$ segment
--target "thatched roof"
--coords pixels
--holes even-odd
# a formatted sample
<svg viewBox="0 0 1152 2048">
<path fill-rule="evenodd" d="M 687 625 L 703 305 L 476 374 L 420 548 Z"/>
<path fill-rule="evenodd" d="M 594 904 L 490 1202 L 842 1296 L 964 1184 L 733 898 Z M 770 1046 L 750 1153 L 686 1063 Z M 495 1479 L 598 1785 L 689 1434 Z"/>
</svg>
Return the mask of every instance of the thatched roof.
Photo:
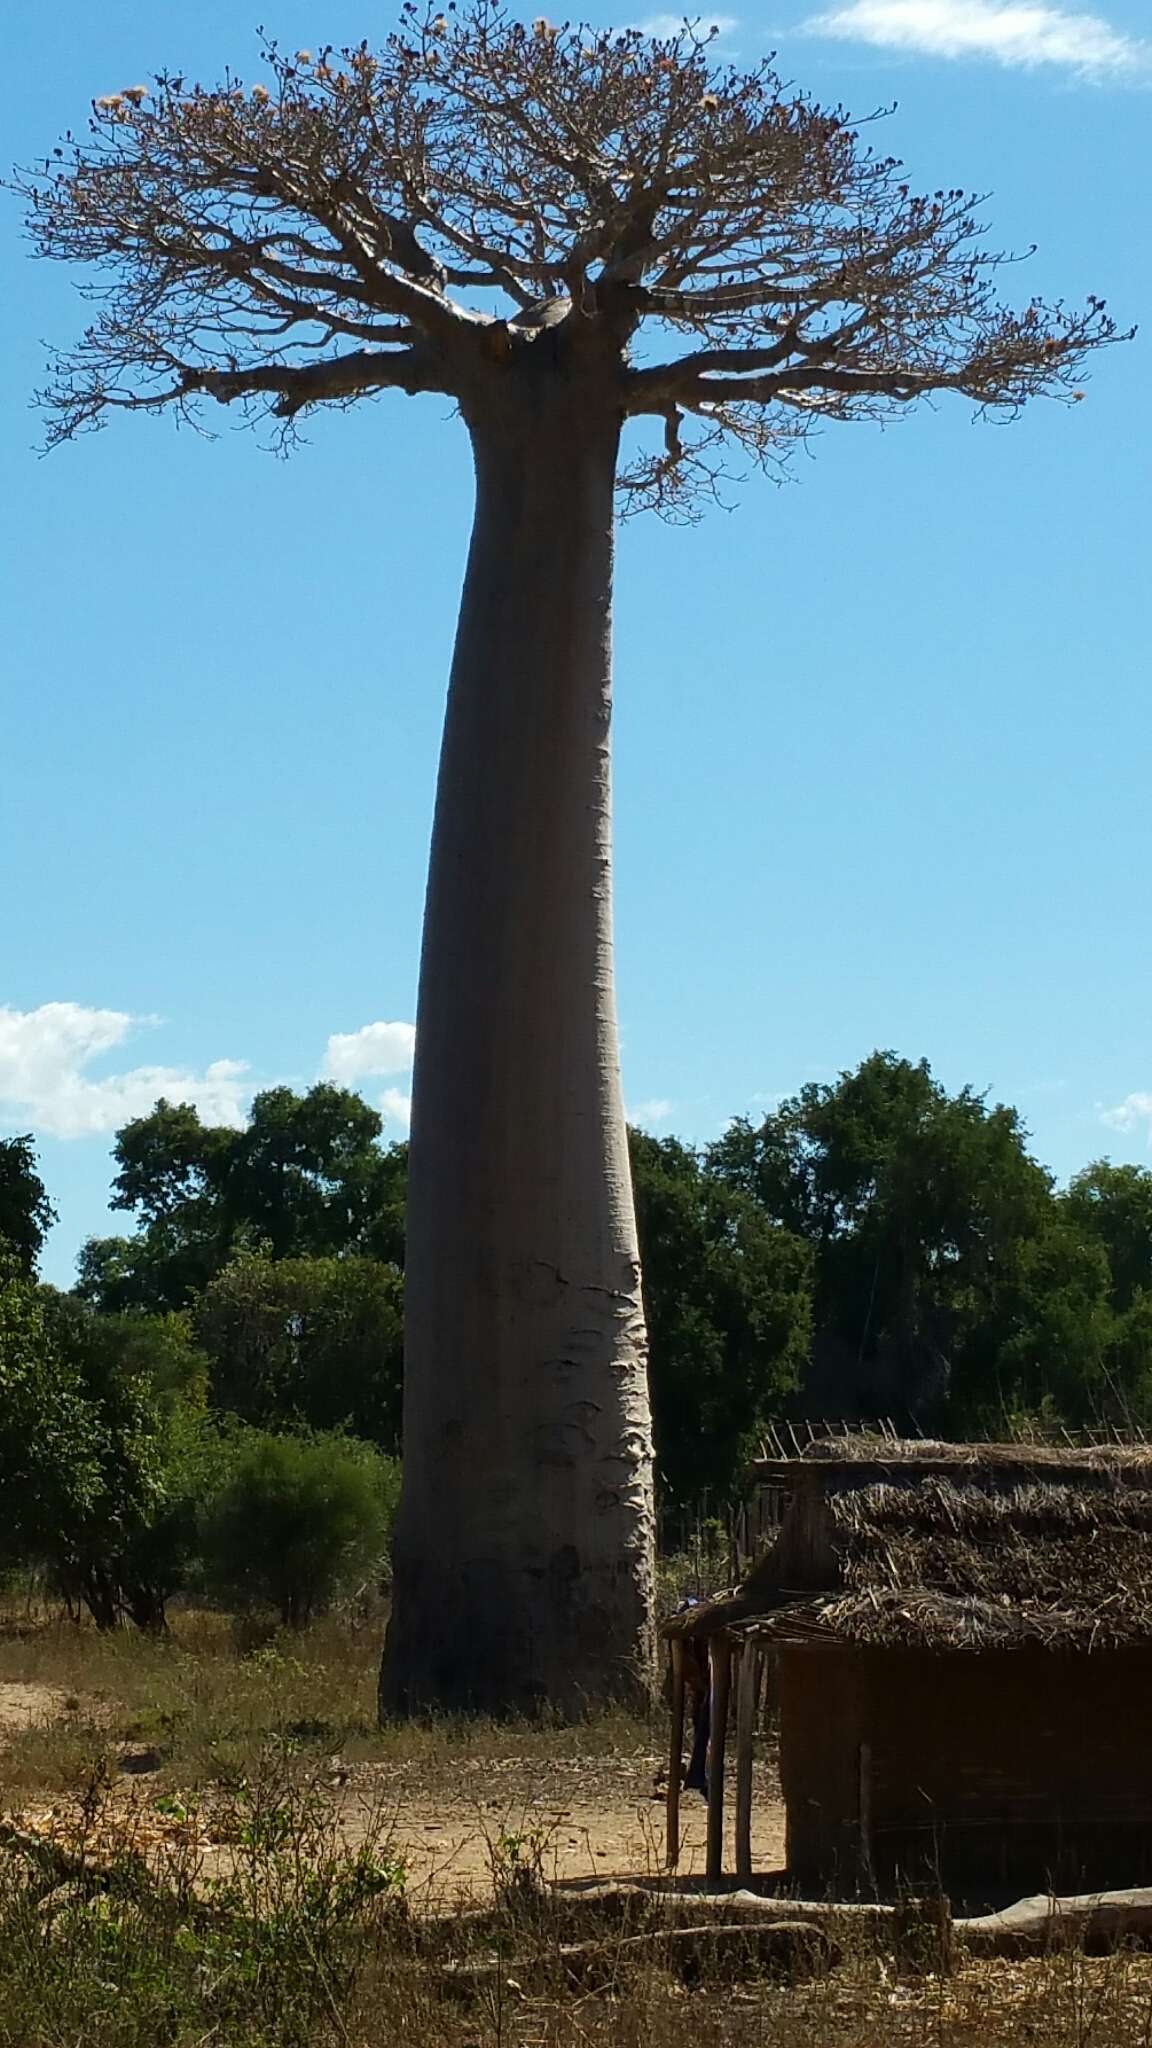
<svg viewBox="0 0 1152 2048">
<path fill-rule="evenodd" d="M 977 1472 L 1092 1474 L 1137 1478 L 1152 1487 L 1152 1445 L 1124 1440 L 1058 1443 L 1025 1439 L 1007 1442 L 952 1442 L 929 1438 L 906 1439 L 863 1430 L 816 1437 L 790 1451 L 776 1437 L 778 1455 L 764 1455 L 749 1468 L 752 1484 L 790 1484 L 798 1472 L 814 1465 L 931 1470 L 951 1471 L 958 1467 Z"/>
<path fill-rule="evenodd" d="M 885 1482 L 833 1493 L 826 1501 L 841 1586 L 825 1595 L 777 1610 L 771 1630 L 780 1637 L 826 1635 L 872 1644 L 915 1644 L 926 1647 L 987 1647 L 1025 1642 L 1096 1649 L 1152 1639 L 1152 1492 L 1127 1486 L 1106 1489 L 1037 1481 L 994 1490 L 932 1477 L 903 1484 Z"/>
<path fill-rule="evenodd" d="M 982 1649 L 1026 1644 L 1089 1650 L 1152 1642 L 1152 1454 L 1146 1446 L 1055 1447 L 927 1444 L 841 1438 L 789 1463 L 789 1501 L 776 1543 L 735 1596 L 694 1620 L 691 1632 L 719 1627 L 791 1642 L 849 1641 L 868 1645 Z"/>
</svg>

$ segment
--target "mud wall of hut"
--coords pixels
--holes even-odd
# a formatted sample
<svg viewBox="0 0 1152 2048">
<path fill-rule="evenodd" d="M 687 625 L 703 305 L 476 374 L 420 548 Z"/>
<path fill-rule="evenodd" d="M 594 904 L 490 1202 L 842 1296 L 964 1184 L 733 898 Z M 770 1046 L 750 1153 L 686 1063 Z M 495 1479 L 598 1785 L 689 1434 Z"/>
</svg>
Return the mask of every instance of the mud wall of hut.
<svg viewBox="0 0 1152 2048">
<path fill-rule="evenodd" d="M 1152 1882 L 1152 1651 L 1052 1652 L 1028 1648 L 979 1653 L 785 1644 L 777 1658 L 782 1788 L 787 1809 L 788 1869 L 806 1887 L 853 1889 L 872 1875 L 881 1887 L 939 1882 L 992 1898 L 1005 1891 L 1086 1890 Z"/>
</svg>

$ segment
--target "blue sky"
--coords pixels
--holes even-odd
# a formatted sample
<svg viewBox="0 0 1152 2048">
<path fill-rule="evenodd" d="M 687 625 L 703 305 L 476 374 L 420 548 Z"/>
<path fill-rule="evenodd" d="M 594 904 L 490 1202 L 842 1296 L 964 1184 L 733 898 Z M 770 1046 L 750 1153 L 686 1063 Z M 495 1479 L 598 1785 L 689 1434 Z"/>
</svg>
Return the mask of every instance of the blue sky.
<svg viewBox="0 0 1152 2048">
<path fill-rule="evenodd" d="M 831 425 L 783 488 L 749 480 L 737 511 L 676 531 L 649 517 L 622 530 L 617 605 L 617 928 L 626 1100 L 650 1127 L 704 1139 L 737 1114 L 889 1045 L 1020 1106 L 1040 1156 L 1062 1176 L 1100 1153 L 1152 1162 L 1149 740 L 1151 380 L 1145 337 L 1097 361 L 1082 406 L 1038 405 L 1015 426 L 974 425 L 962 402 L 877 427 Z M 105 1227 L 111 1133 L 162 1091 L 234 1119 L 257 1086 L 333 1073 L 384 1104 L 391 1135 L 402 1134 L 426 852 L 441 711 L 470 507 L 464 435 L 439 401 L 400 399 L 318 420 L 287 463 L 229 425 L 207 443 L 163 420 L 130 417 L 43 460 L 27 395 L 42 376 L 45 340 L 68 340 L 82 313 L 69 276 L 30 261 L 8 201 L 0 241 L 7 318 L 3 386 L 3 793 L 0 818 L 0 1131 L 34 1130 L 60 1218 L 45 1270 L 66 1283 L 81 1239 Z M 1005 280 L 1018 295 L 1102 293 L 1124 321 L 1152 322 L 1148 227 L 1152 46 L 1145 0 L 1114 0 L 1107 13 L 983 0 L 778 0 L 726 20 L 725 47 L 742 58 L 776 48 L 784 75 L 856 112 L 898 100 L 885 140 L 919 183 L 986 190 L 997 246 L 1040 245 L 1035 260 Z M 376 38 L 391 24 L 387 8 L 271 0 L 247 21 L 230 0 L 110 0 L 97 11 L 68 0 L 9 22 L 5 152 L 27 162 L 85 116 L 89 99 L 167 66 L 197 77 L 256 73 L 255 20 L 291 44 Z"/>
</svg>

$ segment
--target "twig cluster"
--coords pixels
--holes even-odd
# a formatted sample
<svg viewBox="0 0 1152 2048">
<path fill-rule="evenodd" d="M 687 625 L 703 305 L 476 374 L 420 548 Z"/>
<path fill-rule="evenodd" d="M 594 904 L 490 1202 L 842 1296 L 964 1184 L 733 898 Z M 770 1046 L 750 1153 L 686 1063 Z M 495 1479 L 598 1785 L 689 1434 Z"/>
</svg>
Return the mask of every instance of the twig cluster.
<svg viewBox="0 0 1152 2048">
<path fill-rule="evenodd" d="M 942 390 L 1009 414 L 1039 392 L 1074 399 L 1084 357 L 1117 334 L 1101 299 L 1076 310 L 1035 300 L 1015 313 L 996 300 L 995 275 L 1012 257 L 984 246 L 978 199 L 958 189 L 914 196 L 895 159 L 877 154 L 842 110 L 824 110 L 784 84 L 767 60 L 743 73 L 717 60 L 712 35 L 688 24 L 669 37 L 514 21 L 495 0 L 421 11 L 410 1 L 383 47 L 289 52 L 264 43 L 265 81 L 204 87 L 169 73 L 96 99 L 84 138 L 69 136 L 43 165 L 19 178 L 38 252 L 80 264 L 96 315 L 76 349 L 61 356 L 46 394 L 52 441 L 99 423 L 112 408 L 192 410 L 205 397 L 270 413 L 288 429 L 304 409 L 392 390 L 447 393 L 464 404 L 479 380 L 510 376 L 541 344 L 558 364 L 609 364 L 608 398 L 622 416 L 652 419 L 657 433 L 622 481 L 641 500 L 677 514 L 722 481 L 728 440 L 761 465 L 774 466 L 819 420 L 880 417 Z"/>
</svg>

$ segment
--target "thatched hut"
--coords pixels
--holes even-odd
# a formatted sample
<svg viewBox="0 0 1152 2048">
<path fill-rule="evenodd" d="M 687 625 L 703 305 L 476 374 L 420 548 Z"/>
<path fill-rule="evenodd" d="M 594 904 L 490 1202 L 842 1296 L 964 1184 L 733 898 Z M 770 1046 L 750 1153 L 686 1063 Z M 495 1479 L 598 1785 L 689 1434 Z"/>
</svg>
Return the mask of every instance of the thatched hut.
<svg viewBox="0 0 1152 2048">
<path fill-rule="evenodd" d="M 775 1542 L 736 1593 L 668 1622 L 675 1720 L 687 1637 L 697 1657 L 706 1642 L 713 1676 L 709 1872 L 722 1874 L 725 1747 L 732 1700 L 736 1700 L 736 1857 L 738 1874 L 749 1875 L 752 1732 L 765 1673 L 776 1708 L 789 1874 L 806 1887 L 847 1891 L 939 1882 L 949 1889 L 992 1894 L 1006 1887 L 1088 1889 L 1152 1883 L 1152 1453 L 1147 1446 L 954 1445 L 857 1437 L 812 1442 L 799 1456 L 763 1462 L 754 1478 L 781 1496 Z M 677 1857 L 679 1769 L 669 1773 L 669 1858 Z"/>
</svg>

